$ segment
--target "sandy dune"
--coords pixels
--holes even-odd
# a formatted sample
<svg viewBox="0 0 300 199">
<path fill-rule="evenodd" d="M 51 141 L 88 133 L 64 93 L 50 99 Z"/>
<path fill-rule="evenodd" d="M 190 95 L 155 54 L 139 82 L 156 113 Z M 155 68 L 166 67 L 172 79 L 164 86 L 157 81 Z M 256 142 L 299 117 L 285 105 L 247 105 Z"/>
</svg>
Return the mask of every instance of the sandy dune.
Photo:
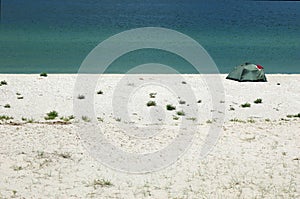
<svg viewBox="0 0 300 199">
<path fill-rule="evenodd" d="M 93 89 L 88 80 L 96 78 L 92 76 L 79 82 L 76 75 L 60 75 L 52 74 L 47 77 L 40 77 L 36 75 L 0 75 L 0 81 L 5 80 L 8 84 L 0 86 L 0 144 L 0 198 L 176 198 L 300 198 L 300 158 L 300 124 L 297 115 L 300 111 L 300 75 L 268 75 L 268 83 L 241 83 L 225 79 L 225 74 L 213 79 L 208 75 L 102 75 L 97 81 Z M 152 153 L 172 145 L 172 141 L 181 134 L 193 131 L 193 138 L 185 137 L 182 143 L 189 145 L 180 157 L 174 157 L 177 161 L 164 168 L 152 172 L 151 168 L 165 164 L 169 157 L 163 157 L 153 166 L 151 161 L 144 166 L 149 170 L 138 174 L 124 171 L 132 162 L 126 165 L 119 165 L 125 159 L 119 158 L 117 163 L 123 171 L 107 166 L 88 150 L 93 132 L 88 130 L 93 127 L 101 128 L 104 138 L 115 146 L 130 154 Z M 206 139 L 214 126 L 218 131 L 215 138 L 210 144 Z M 53 120 L 45 120 L 46 114 L 54 110 L 58 112 L 58 117 Z M 211 152 L 205 157 L 200 155 L 205 144 L 210 146 Z M 206 80 L 220 80 L 218 87 L 210 87 Z M 166 111 L 166 104 L 176 105 L 176 110 Z M 149 107 L 145 104 L 154 100 L 157 106 Z M 103 154 L 113 159 L 116 154 L 112 153 Z M 252 106 L 244 108 L 240 106 L 248 102 Z M 185 116 L 178 115 L 175 111 L 183 111 Z M 262 103 L 253 103 L 258 98 L 262 99 Z M 67 119 L 70 115 L 75 115 L 75 119 Z M 156 93 L 154 98 L 150 97 L 149 93 Z M 83 95 L 85 99 L 78 99 L 78 95 Z M 54 121 L 64 121 L 64 122 L 53 124 Z M 139 170 L 130 166 L 129 170 Z M 131 161 L 141 161 L 139 158 Z M 100 89 L 103 93 L 97 94 Z M 91 87 L 93 92 L 88 92 Z"/>
</svg>

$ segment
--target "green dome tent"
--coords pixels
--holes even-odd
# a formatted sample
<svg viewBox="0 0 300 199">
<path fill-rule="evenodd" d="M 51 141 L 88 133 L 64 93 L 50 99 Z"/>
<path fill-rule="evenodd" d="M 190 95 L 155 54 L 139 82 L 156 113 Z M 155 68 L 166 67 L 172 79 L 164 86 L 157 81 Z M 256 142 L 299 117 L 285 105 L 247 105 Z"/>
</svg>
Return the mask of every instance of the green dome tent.
<svg viewBox="0 0 300 199">
<path fill-rule="evenodd" d="M 249 63 L 245 63 L 234 68 L 229 74 L 226 78 L 227 79 L 229 79 L 241 82 L 247 81 L 254 82 L 267 82 L 267 80 L 262 66 L 254 64 Z"/>
</svg>

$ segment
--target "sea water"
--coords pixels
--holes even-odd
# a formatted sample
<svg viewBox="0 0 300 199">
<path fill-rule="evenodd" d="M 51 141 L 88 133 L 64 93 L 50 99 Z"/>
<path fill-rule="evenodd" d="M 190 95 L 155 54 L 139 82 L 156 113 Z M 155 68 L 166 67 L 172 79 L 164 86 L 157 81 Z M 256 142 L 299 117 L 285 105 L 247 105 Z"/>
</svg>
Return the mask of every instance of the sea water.
<svg viewBox="0 0 300 199">
<path fill-rule="evenodd" d="M 100 43 L 111 36 L 126 30 L 143 27 L 162 27 L 175 30 L 187 35 L 195 40 L 203 46 L 218 66 L 220 73 L 228 73 L 234 66 L 247 62 L 253 62 L 264 66 L 267 73 L 300 73 L 300 2 L 293 1 L 289 2 L 283 1 L 203 0 L 1 0 L 0 49 L 0 73 L 39 73 L 43 71 L 50 73 L 77 73 L 82 62 L 89 52 Z M 125 73 L 137 65 L 149 63 L 159 63 L 167 65 L 182 73 L 198 73 L 193 67 L 181 57 L 171 53 L 155 49 L 142 49 L 125 54 L 114 61 L 105 72 L 110 73 Z"/>
</svg>

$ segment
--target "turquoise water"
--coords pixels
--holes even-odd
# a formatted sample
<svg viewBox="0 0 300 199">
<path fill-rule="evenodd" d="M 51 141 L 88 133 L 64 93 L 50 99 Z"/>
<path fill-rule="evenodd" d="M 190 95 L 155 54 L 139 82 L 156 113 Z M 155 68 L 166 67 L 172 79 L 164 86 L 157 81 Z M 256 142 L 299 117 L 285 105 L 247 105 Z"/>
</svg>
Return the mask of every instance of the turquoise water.
<svg viewBox="0 0 300 199">
<path fill-rule="evenodd" d="M 102 41 L 115 34 L 129 29 L 143 27 L 163 27 L 179 31 L 191 37 L 200 43 L 208 52 L 216 63 L 221 73 L 229 72 L 231 68 L 244 62 L 251 62 L 258 63 L 264 66 L 267 73 L 300 73 L 300 2 L 266 2 L 219 0 L 208 1 L 150 0 L 117 0 L 113 1 L 93 0 L 2 0 L 0 34 L 0 73 L 39 73 L 43 71 L 50 73 L 76 73 L 82 61 L 93 48 Z M 108 68 L 107 73 L 122 73 L 139 64 L 156 62 L 165 64 L 173 67 L 181 73 L 196 73 L 192 66 L 179 57 L 167 52 L 146 49 L 133 52 L 119 58 Z"/>
</svg>

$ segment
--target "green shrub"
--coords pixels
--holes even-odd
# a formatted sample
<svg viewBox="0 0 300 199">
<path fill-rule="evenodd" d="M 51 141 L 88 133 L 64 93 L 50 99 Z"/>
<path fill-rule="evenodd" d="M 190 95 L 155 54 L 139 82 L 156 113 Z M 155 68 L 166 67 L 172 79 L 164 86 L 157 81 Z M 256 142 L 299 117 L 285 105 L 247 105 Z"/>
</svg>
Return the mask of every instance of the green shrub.
<svg viewBox="0 0 300 199">
<path fill-rule="evenodd" d="M 15 118 L 8 116 L 4 115 L 0 115 L 0 119 L 1 121 L 6 120 L 10 120 Z"/>
<path fill-rule="evenodd" d="M 104 91 L 100 90 L 96 93 L 99 94 L 103 94 L 103 92 Z"/>
<path fill-rule="evenodd" d="M 154 101 L 151 101 L 147 102 L 147 104 L 148 108 L 150 106 L 156 106 L 156 102 Z"/>
<path fill-rule="evenodd" d="M 242 104 L 241 107 L 244 108 L 251 107 L 251 104 L 249 103 L 244 103 L 246 104 Z"/>
<path fill-rule="evenodd" d="M 47 116 L 43 118 L 46 120 L 54 120 L 57 116 L 58 118 L 58 112 L 54 111 L 50 111 L 52 112 L 47 113 Z"/>
<path fill-rule="evenodd" d="M 177 111 L 176 114 L 180 116 L 184 116 L 185 115 L 184 111 Z"/>
<path fill-rule="evenodd" d="M 262 99 L 259 98 L 254 101 L 255 104 L 258 104 L 262 103 Z"/>
<path fill-rule="evenodd" d="M 287 115 L 288 118 L 294 118 L 292 117 L 296 118 L 298 117 L 299 119 L 300 117 L 300 113 L 293 115 Z"/>
<path fill-rule="evenodd" d="M 202 103 L 202 100 L 198 100 L 197 103 Z"/>
<path fill-rule="evenodd" d="M 85 96 L 83 95 L 78 95 L 78 97 L 76 98 L 81 99 L 85 99 Z"/>
<path fill-rule="evenodd" d="M 166 109 L 169 111 L 176 110 L 176 107 L 170 104 L 168 104 L 167 106 L 166 104 Z"/>
<path fill-rule="evenodd" d="M 40 72 L 40 76 L 45 77 L 47 77 L 48 76 L 46 72 L 42 72 L 41 74 Z"/>
<path fill-rule="evenodd" d="M 5 103 L 4 108 L 11 108 L 10 104 L 6 104 Z"/>
<path fill-rule="evenodd" d="M 0 82 L 0 86 L 5 85 L 7 85 L 7 82 L 4 80 L 3 80 Z"/>
</svg>

